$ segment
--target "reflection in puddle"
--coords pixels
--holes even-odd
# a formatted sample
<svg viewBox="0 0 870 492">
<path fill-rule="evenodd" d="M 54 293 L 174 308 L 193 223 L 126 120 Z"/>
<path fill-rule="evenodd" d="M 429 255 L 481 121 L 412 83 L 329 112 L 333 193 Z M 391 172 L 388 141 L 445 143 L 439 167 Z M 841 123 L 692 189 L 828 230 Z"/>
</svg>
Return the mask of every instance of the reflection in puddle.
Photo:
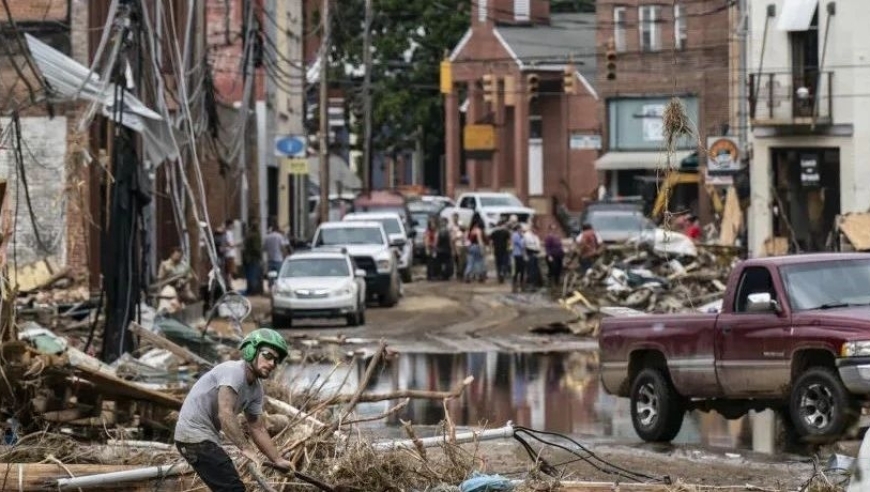
<svg viewBox="0 0 870 492">
<path fill-rule="evenodd" d="M 445 354 L 403 354 L 385 363 L 370 382 L 367 392 L 382 393 L 411 389 L 434 391 L 449 391 L 467 376 L 474 376 L 474 382 L 466 388 L 462 397 L 447 403 L 451 418 L 456 425 L 476 425 L 487 423 L 491 426 L 501 426 L 508 421 L 535 429 L 624 442 L 640 442 L 632 427 L 628 398 L 619 398 L 606 394 L 600 384 L 598 374 L 598 354 L 595 350 L 569 353 L 546 354 L 484 353 Z M 715 413 L 693 412 L 686 417 L 680 433 L 673 442 L 728 448 L 749 448 L 751 444 L 751 429 L 747 418 L 729 421 Z M 291 366 L 286 375 L 294 389 L 322 387 L 319 393 L 323 399 L 337 392 L 353 394 L 365 369 L 363 361 L 357 366 L 340 365 L 337 371 L 330 364 Z M 413 399 L 404 411 L 385 422 L 395 426 L 399 419 L 409 420 L 415 425 L 436 425 L 443 419 L 444 409 L 442 400 Z M 396 402 L 379 402 L 359 406 L 358 410 L 364 416 L 375 416 L 384 412 Z"/>
</svg>

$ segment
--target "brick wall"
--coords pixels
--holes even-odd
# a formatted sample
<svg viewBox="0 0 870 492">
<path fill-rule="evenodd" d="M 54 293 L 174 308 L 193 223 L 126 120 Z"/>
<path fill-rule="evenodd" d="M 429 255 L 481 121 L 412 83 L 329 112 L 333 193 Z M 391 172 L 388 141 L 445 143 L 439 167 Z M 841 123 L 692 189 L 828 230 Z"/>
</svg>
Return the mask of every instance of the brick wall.
<svg viewBox="0 0 870 492">
<path fill-rule="evenodd" d="M 602 103 L 599 110 L 602 122 L 606 122 L 606 99 L 622 95 L 649 95 L 696 94 L 700 102 L 698 130 L 703 143 L 707 136 L 721 133 L 721 124 L 729 123 L 729 11 L 722 8 L 723 1 L 715 0 L 698 0 L 682 3 L 686 12 L 687 40 L 684 50 L 674 50 L 674 21 L 672 5 L 640 0 L 601 0 L 597 1 L 598 88 Z M 638 26 L 640 5 L 661 5 L 662 20 L 658 24 L 661 30 L 661 52 L 641 52 Z M 606 80 L 605 48 L 613 35 L 613 8 L 617 6 L 626 7 L 625 34 L 625 51 L 617 54 L 616 80 Z M 608 131 L 605 123 L 603 130 Z"/>
</svg>

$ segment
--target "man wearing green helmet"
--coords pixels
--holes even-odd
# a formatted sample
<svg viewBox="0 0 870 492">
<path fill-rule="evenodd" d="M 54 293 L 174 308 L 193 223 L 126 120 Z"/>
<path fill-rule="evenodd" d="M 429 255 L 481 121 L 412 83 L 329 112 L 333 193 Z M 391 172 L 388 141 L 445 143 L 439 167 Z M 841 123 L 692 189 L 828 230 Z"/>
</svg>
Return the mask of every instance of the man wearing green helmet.
<svg viewBox="0 0 870 492">
<path fill-rule="evenodd" d="M 212 491 L 245 491 L 245 486 L 231 460 L 220 444 L 220 430 L 224 433 L 231 442 L 241 450 L 243 456 L 257 464 L 259 459 L 238 422 L 237 415 L 241 412 L 245 413 L 251 439 L 260 451 L 271 461 L 282 467 L 291 468 L 291 463 L 281 457 L 266 429 L 262 418 L 264 393 L 260 380 L 268 378 L 288 353 L 288 346 L 283 337 L 274 330 L 264 328 L 255 330 L 246 336 L 240 346 L 242 360 L 221 363 L 200 377 L 184 400 L 175 429 L 174 439 L 181 454 Z"/>
</svg>

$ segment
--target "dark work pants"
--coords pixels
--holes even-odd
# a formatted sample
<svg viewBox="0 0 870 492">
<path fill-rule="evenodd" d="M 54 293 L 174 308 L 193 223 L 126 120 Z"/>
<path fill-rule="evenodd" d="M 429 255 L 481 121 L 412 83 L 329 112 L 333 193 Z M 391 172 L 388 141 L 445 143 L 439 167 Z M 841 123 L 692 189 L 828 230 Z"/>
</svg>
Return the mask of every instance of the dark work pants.
<svg viewBox="0 0 870 492">
<path fill-rule="evenodd" d="M 199 443 L 186 443 L 176 442 L 176 446 L 181 454 L 212 492 L 245 492 L 246 489 L 232 461 L 225 451 L 216 443 L 209 441 L 204 441 Z"/>
</svg>

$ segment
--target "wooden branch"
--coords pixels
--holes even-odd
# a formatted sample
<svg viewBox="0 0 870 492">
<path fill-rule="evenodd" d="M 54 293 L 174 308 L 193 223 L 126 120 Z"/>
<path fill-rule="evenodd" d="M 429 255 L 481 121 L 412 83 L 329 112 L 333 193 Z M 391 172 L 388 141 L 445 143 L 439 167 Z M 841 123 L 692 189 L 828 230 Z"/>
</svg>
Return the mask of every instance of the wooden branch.
<svg viewBox="0 0 870 492">
<path fill-rule="evenodd" d="M 345 419 L 353 410 L 360 401 L 361 397 L 378 366 L 382 358 L 386 348 L 386 342 L 382 339 L 372 358 L 363 377 L 359 383 L 358 389 L 350 399 L 347 406 L 344 411 L 342 417 L 336 421 L 335 427 L 337 428 L 341 421 Z"/>
<path fill-rule="evenodd" d="M 184 361 L 193 362 L 201 366 L 209 368 L 213 367 L 215 364 L 205 359 L 185 348 L 171 341 L 159 334 L 152 332 L 136 322 L 130 322 L 129 327 L 130 331 L 158 347 L 166 350 L 179 357 Z"/>
<path fill-rule="evenodd" d="M 353 420 L 343 422 L 341 425 L 353 425 L 367 422 L 380 420 L 385 418 L 398 412 L 406 407 L 409 403 L 411 399 L 406 399 L 401 402 L 395 406 L 389 409 L 380 415 Z"/>
<path fill-rule="evenodd" d="M 387 393 L 368 393 L 360 394 L 355 403 L 373 402 L 405 398 L 433 399 L 438 400 L 459 398 L 467 386 L 471 384 L 474 380 L 474 376 L 468 376 L 464 380 L 459 382 L 454 388 L 449 391 L 434 391 L 410 389 Z M 352 397 L 348 395 L 341 395 L 334 398 L 334 403 L 338 404 L 350 401 Z"/>
</svg>

